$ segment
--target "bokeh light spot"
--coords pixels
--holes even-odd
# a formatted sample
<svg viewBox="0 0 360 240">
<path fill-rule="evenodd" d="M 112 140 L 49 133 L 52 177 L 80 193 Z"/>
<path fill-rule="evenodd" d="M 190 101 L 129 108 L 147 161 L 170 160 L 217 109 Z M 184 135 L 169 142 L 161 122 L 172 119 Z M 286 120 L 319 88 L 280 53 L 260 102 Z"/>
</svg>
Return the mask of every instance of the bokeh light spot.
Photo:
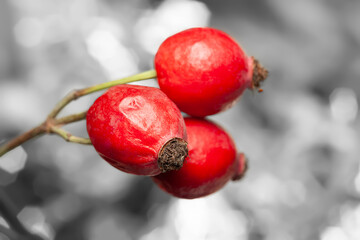
<svg viewBox="0 0 360 240">
<path fill-rule="evenodd" d="M 17 217 L 28 230 L 35 234 L 41 235 L 42 236 L 47 238 L 45 239 L 53 239 L 54 237 L 54 232 L 50 225 L 45 222 L 45 216 L 43 212 L 39 207 L 31 206 L 25 206 L 19 213 Z"/>
<path fill-rule="evenodd" d="M 345 88 L 337 88 L 331 93 L 330 98 L 330 104 L 331 114 L 334 120 L 335 120 L 342 123 L 349 123 L 353 122 L 356 118 L 358 110 L 358 104 L 355 92 L 351 89 Z"/>
<path fill-rule="evenodd" d="M 24 149 L 20 146 L 10 151 L 1 157 L 0 166 L 0 168 L 6 171 L 11 174 L 14 174 L 18 172 L 24 168 L 27 158 L 27 154 Z"/>
<path fill-rule="evenodd" d="M 43 24 L 40 20 L 33 18 L 23 18 L 15 25 L 14 30 L 14 32 L 16 40 L 22 46 L 30 48 L 30 47 L 34 47 L 40 44 L 43 38 L 44 30 Z"/>
<path fill-rule="evenodd" d="M 207 26 L 210 19 L 210 11 L 204 3 L 197 1 L 182 0 L 180 1 L 163 1 L 156 10 L 150 11 L 141 18 L 139 20 L 135 28 L 135 32 L 137 35 L 138 40 L 143 48 L 151 54 L 155 54 L 162 41 L 164 41 L 167 37 L 185 29 L 193 27 L 203 27 Z"/>
</svg>

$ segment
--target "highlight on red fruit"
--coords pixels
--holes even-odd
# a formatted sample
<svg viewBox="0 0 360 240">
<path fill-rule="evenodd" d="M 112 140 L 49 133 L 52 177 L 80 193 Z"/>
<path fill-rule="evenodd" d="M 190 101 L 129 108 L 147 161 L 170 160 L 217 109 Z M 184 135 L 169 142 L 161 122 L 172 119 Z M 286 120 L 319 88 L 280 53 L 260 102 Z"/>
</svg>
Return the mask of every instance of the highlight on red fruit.
<svg viewBox="0 0 360 240">
<path fill-rule="evenodd" d="M 160 46 L 155 56 L 154 63 L 160 88 L 177 104 L 181 111 L 193 116 L 202 117 L 215 114 L 230 108 L 240 96 L 246 88 L 259 89 L 261 83 L 267 76 L 267 70 L 262 67 L 254 57 L 249 57 L 235 40 L 224 32 L 213 28 L 191 28 L 171 36 L 164 41 Z"/>
<path fill-rule="evenodd" d="M 180 198 L 192 199 L 206 196 L 215 192 L 222 188 L 229 180 L 236 179 L 245 172 L 245 158 L 240 158 L 237 152 L 235 144 L 232 138 L 223 128 L 212 122 L 204 119 L 192 118 L 185 118 L 186 129 L 187 127 L 189 155 L 185 160 L 183 167 L 179 170 L 171 171 L 152 177 L 152 180 L 164 191 Z"/>
<path fill-rule="evenodd" d="M 132 85 L 119 85 L 111 88 L 96 100 L 89 109 L 86 117 L 88 134 L 93 145 L 99 155 L 113 166 L 125 172 L 140 175 L 144 175 L 153 176 L 169 170 L 179 169 L 188 153 L 186 140 L 187 138 L 184 120 L 178 107 L 158 88 Z"/>
</svg>

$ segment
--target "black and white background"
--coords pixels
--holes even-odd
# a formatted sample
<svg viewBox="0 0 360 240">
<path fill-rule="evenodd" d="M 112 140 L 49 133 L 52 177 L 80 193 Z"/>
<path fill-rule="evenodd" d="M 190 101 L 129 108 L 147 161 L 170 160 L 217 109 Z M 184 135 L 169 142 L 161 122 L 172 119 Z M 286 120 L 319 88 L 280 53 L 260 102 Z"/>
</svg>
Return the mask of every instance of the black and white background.
<svg viewBox="0 0 360 240">
<path fill-rule="evenodd" d="M 139 240 L 175 239 L 188 240 L 216 239 L 263 240 L 360 240 L 360 121 L 358 111 L 360 87 L 360 1 L 315 0 L 265 0 L 257 1 L 245 0 L 201 1 L 179 0 L 68 0 L 57 1 L 41 0 L 1 0 L 0 5 L 0 144 L 41 123 L 57 101 L 71 90 L 127 76 L 153 68 L 153 57 L 160 43 L 168 36 L 186 28 L 197 26 L 209 26 L 221 29 L 235 38 L 249 55 L 255 56 L 271 72 L 263 86 L 264 92 L 258 94 L 247 91 L 233 108 L 210 118 L 225 128 L 233 137 L 239 150 L 245 152 L 249 159 L 249 169 L 243 181 L 229 183 L 220 191 L 208 197 L 194 200 L 176 199 L 162 192 L 148 178 L 125 174 L 113 168 L 100 158 L 91 147 L 67 143 L 57 136 L 46 135 L 28 142 L 0 158 L 0 239 L 37 239 L 25 233 L 15 233 L 7 212 L 11 211 L 11 217 L 19 220 L 29 232 L 39 235 L 42 239 Z M 64 115 L 86 110 L 99 94 L 93 94 L 71 103 L 64 111 Z M 73 133 L 86 137 L 85 121 L 66 127 Z M 140 83 L 156 87 L 155 79 Z"/>
</svg>

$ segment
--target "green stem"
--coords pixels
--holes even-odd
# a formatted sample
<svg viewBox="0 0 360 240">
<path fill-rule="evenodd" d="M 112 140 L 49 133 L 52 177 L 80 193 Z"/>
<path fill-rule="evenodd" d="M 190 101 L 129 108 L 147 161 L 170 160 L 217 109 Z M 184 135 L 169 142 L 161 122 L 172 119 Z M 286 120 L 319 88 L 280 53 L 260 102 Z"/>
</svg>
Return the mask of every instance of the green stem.
<svg viewBox="0 0 360 240">
<path fill-rule="evenodd" d="M 57 125 L 61 125 L 71 123 L 78 121 L 83 120 L 86 118 L 87 111 L 86 111 L 79 113 L 70 115 L 60 118 L 54 120 L 54 124 Z"/>
<path fill-rule="evenodd" d="M 90 140 L 91 139 L 79 137 L 75 136 L 63 129 L 59 127 L 53 126 L 50 129 L 51 132 L 56 134 L 60 136 L 65 140 L 69 142 L 77 143 L 81 144 L 90 145 L 92 144 Z"/>
<path fill-rule="evenodd" d="M 150 70 L 144 72 L 127 77 L 120 79 L 108 82 L 103 83 L 82 89 L 78 90 L 75 90 L 66 95 L 60 102 L 58 102 L 54 108 L 48 116 L 48 118 L 55 118 L 62 109 L 68 104 L 72 101 L 80 97 L 99 91 L 118 85 L 123 84 L 149 79 L 156 78 L 157 75 L 155 70 Z"/>
<path fill-rule="evenodd" d="M 79 90 L 79 96 L 83 96 L 91 93 L 109 88 L 113 86 L 139 81 L 149 79 L 156 78 L 157 75 L 155 70 L 150 70 L 131 76 L 116 80 L 99 84 L 94 86 Z"/>
</svg>

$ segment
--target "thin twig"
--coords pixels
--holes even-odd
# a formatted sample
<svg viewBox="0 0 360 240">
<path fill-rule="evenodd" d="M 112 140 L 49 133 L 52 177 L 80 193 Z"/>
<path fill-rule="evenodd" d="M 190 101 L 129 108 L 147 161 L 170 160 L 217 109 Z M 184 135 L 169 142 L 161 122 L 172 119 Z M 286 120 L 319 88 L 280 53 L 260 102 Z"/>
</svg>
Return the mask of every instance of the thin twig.
<svg viewBox="0 0 360 240">
<path fill-rule="evenodd" d="M 73 135 L 69 132 L 59 127 L 53 126 L 52 126 L 50 130 L 51 132 L 56 134 L 60 136 L 65 140 L 69 142 L 77 143 L 81 144 L 90 145 L 92 144 L 90 140 L 91 139 L 79 137 Z"/>
<path fill-rule="evenodd" d="M 86 117 L 87 111 L 86 111 L 79 113 L 70 115 L 60 118 L 54 120 L 54 124 L 57 125 L 59 125 L 71 123 L 78 121 L 84 120 Z"/>
<path fill-rule="evenodd" d="M 108 82 L 107 82 L 90 87 L 79 90 L 78 91 L 78 97 L 86 95 L 102 90 L 118 85 L 123 84 L 144 80 L 155 78 L 157 77 L 157 74 L 155 70 L 149 70 L 144 72 L 127 77 L 120 79 Z"/>
<path fill-rule="evenodd" d="M 150 70 L 144 72 L 120 79 L 108 82 L 103 83 L 86 88 L 78 90 L 74 90 L 65 96 L 62 100 L 58 102 L 54 108 L 48 116 L 48 118 L 55 118 L 64 107 L 72 101 L 77 99 L 78 98 L 95 92 L 109 88 L 116 85 L 129 83 L 137 81 L 149 79 L 154 78 L 157 76 L 155 70 Z"/>
</svg>

